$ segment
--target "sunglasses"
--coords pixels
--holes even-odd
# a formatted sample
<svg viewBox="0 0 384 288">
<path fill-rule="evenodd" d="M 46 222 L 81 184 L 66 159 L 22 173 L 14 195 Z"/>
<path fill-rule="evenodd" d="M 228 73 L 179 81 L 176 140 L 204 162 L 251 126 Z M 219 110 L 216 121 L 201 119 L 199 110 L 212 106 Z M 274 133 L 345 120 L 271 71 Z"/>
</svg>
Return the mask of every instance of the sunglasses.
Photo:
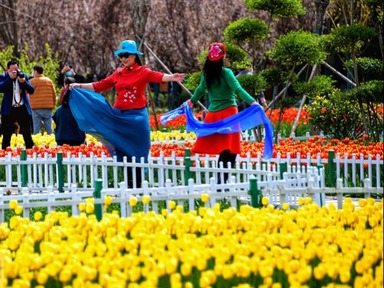
<svg viewBox="0 0 384 288">
<path fill-rule="evenodd" d="M 131 54 L 126 52 L 127 53 L 122 53 L 118 54 L 118 57 L 121 58 L 127 58 L 132 55 L 133 55 L 135 54 Z"/>
</svg>

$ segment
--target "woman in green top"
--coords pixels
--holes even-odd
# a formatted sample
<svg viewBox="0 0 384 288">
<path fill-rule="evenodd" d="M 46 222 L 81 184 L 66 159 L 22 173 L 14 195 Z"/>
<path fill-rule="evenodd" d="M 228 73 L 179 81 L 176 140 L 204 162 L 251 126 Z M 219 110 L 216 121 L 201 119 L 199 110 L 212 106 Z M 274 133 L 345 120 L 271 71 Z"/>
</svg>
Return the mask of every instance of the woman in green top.
<svg viewBox="0 0 384 288">
<path fill-rule="evenodd" d="M 230 69 L 224 67 L 224 57 L 226 53 L 226 48 L 224 44 L 220 43 L 212 43 L 209 48 L 208 55 L 203 68 L 203 73 L 199 85 L 190 100 L 193 104 L 197 103 L 201 97 L 205 95 L 206 91 L 208 92 L 209 103 L 208 112 L 203 122 L 210 123 L 218 121 L 238 113 L 235 95 L 244 100 L 247 104 L 254 105 L 258 105 L 254 98 L 245 91 L 241 86 L 234 74 Z M 240 143 L 241 139 L 240 132 L 229 134 L 214 134 L 198 138 L 192 150 L 193 152 L 203 154 L 219 154 L 219 163 L 222 162 L 226 169 L 228 161 L 234 166 L 237 155 L 241 152 Z M 228 175 L 224 174 L 224 181 L 227 181 Z"/>
</svg>

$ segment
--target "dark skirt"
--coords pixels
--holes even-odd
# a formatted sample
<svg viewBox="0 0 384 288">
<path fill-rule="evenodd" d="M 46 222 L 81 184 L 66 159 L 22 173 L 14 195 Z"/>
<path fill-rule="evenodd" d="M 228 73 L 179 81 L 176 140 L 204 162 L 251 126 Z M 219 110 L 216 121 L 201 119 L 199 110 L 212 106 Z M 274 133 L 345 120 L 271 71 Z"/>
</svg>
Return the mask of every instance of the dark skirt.
<svg viewBox="0 0 384 288">
<path fill-rule="evenodd" d="M 148 113 L 147 108 L 127 110 L 120 110 L 112 107 L 103 96 L 95 92 L 83 89 L 72 88 L 72 92 L 70 97 L 69 104 L 73 114 L 81 130 L 95 137 L 106 146 L 112 156 L 116 155 L 120 162 L 125 155 L 130 162 L 132 157 L 136 157 L 136 161 L 140 161 L 141 156 L 147 161 L 150 149 L 150 130 Z"/>
</svg>

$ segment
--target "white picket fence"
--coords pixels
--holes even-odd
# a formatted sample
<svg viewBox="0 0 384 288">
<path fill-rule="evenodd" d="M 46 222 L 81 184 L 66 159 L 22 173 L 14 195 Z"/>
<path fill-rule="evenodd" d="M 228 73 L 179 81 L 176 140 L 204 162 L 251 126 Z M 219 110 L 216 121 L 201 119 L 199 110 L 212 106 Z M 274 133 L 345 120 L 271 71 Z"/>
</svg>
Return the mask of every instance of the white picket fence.
<svg viewBox="0 0 384 288">
<path fill-rule="evenodd" d="M 193 179 L 186 180 L 186 165 L 184 157 L 149 157 L 148 163 L 137 163 L 117 162 L 115 158 L 107 157 L 86 157 L 82 155 L 63 158 L 62 165 L 65 177 L 62 182 L 63 194 L 58 191 L 60 186 L 57 159 L 46 155 L 42 157 L 35 155 L 25 160 L 9 155 L 0 159 L 0 174 L 5 176 L 0 183 L 0 220 L 4 220 L 4 211 L 9 208 L 9 200 L 14 199 L 23 204 L 25 218 L 33 207 L 47 207 L 49 211 L 61 206 L 72 206 L 72 214 L 78 214 L 78 204 L 84 202 L 84 198 L 92 197 L 95 189 L 95 181 L 101 179 L 102 195 L 112 195 L 115 203 L 119 203 L 122 217 L 132 212 L 131 207 L 127 204 L 130 197 L 135 196 L 139 199 L 144 195 L 151 195 L 151 209 L 157 213 L 160 201 L 176 200 L 179 204 L 187 201 L 189 209 L 195 209 L 196 199 L 200 199 L 202 193 L 210 193 L 210 202 L 205 205 L 212 205 L 219 199 L 223 199 L 236 208 L 238 201 L 249 203 L 250 178 L 255 177 L 263 196 L 268 197 L 271 204 L 278 205 L 285 202 L 296 206 L 298 197 L 310 197 L 321 206 L 327 204 L 325 194 L 337 195 L 337 206 L 341 208 L 344 195 L 350 193 L 360 193 L 367 197 L 371 196 L 382 197 L 383 191 L 380 180 L 383 167 L 383 162 L 377 154 L 375 158 L 354 157 L 335 155 L 337 187 L 326 187 L 324 165 L 328 163 L 328 159 L 320 159 L 320 153 L 316 159 L 312 159 L 309 154 L 303 158 L 298 155 L 293 159 L 289 154 L 283 159 L 279 156 L 274 159 L 264 160 L 259 154 L 257 158 L 246 157 L 237 159 L 236 167 L 227 170 L 217 163 L 217 157 L 201 157 L 197 155 L 190 158 L 193 164 L 189 172 Z M 128 179 L 127 167 L 139 167 L 144 181 L 141 188 L 127 189 L 126 184 Z M 217 184 L 216 178 L 223 182 L 224 173 L 231 173 L 230 182 L 225 184 Z M 286 171 L 281 171 L 281 163 L 286 163 Z M 12 195 L 4 195 L 10 190 Z M 95 201 L 100 204 L 103 198 Z"/>
<path fill-rule="evenodd" d="M 187 185 L 174 185 L 170 179 L 166 180 L 163 186 L 151 186 L 148 181 L 144 181 L 141 188 L 127 189 L 125 181 L 119 182 L 119 188 L 102 188 L 100 199 L 95 199 L 95 204 L 103 204 L 104 197 L 108 195 L 113 197 L 113 203 L 119 203 L 121 216 L 124 217 L 132 214 L 132 208 L 128 203 L 130 198 L 134 196 L 140 201 L 144 195 L 150 195 L 150 205 L 144 205 L 144 212 L 153 211 L 159 214 L 159 207 L 165 206 L 170 211 L 169 202 L 171 200 L 184 207 L 186 202 L 189 210 L 196 210 L 199 205 L 197 201 L 204 193 L 209 195 L 209 202 L 204 204 L 211 207 L 219 200 L 228 202 L 230 207 L 238 207 L 239 203 L 250 204 L 250 180 L 255 177 L 263 180 L 257 182 L 258 188 L 262 191 L 262 195 L 269 198 L 270 204 L 275 205 L 285 202 L 296 206 L 298 197 L 305 197 L 304 193 L 295 191 L 287 192 L 283 202 L 277 190 L 283 181 L 283 187 L 302 187 L 314 185 L 318 187 L 322 172 L 315 167 L 311 167 L 304 173 L 295 170 L 284 172 L 284 180 L 278 180 L 280 176 L 280 171 L 261 171 L 242 169 L 242 173 L 232 175 L 226 184 L 218 184 L 212 176 L 206 184 L 195 184 L 194 179 L 189 179 Z M 47 207 L 48 212 L 55 210 L 59 207 L 65 206 L 70 207 L 73 215 L 79 215 L 79 204 L 84 203 L 86 198 L 94 197 L 94 190 L 88 189 L 79 189 L 75 183 L 67 191 L 60 193 L 51 186 L 43 192 L 32 193 L 28 187 L 21 188 L 21 193 L 9 195 L 0 194 L 0 222 L 5 220 L 5 210 L 9 208 L 9 200 L 17 200 L 23 207 L 23 217 L 29 217 L 31 209 L 38 207 Z M 226 169 L 218 168 L 211 173 L 231 172 L 235 173 L 235 169 Z M 194 173 L 207 173 L 207 169 L 203 167 L 194 167 Z M 313 195 L 313 200 L 323 206 L 325 201 L 319 199 L 320 194 Z M 247 177 L 248 181 L 236 182 L 236 177 L 243 177 Z M 102 182 L 102 178 L 95 180 Z"/>
<path fill-rule="evenodd" d="M 101 178 L 103 188 L 118 188 L 121 174 L 127 182 L 126 167 L 141 167 L 142 179 L 149 181 L 151 186 L 163 187 L 166 180 L 170 179 L 172 184 L 176 186 L 186 182 L 184 173 L 185 169 L 184 157 L 177 157 L 173 155 L 169 157 L 149 157 L 148 163 L 138 163 L 118 162 L 115 158 L 103 156 L 98 158 L 93 155 L 89 157 L 80 154 L 76 156 L 67 155 L 62 162 L 65 174 L 64 185 L 64 190 L 69 190 L 73 184 L 77 185 L 79 190 L 93 190 L 95 180 Z M 10 153 L 5 157 L 0 159 L 0 175 L 4 175 L 0 178 L 0 188 L 17 192 L 23 187 L 22 178 L 22 168 L 27 175 L 26 186 L 30 192 L 46 191 L 51 186 L 58 189 L 58 170 L 57 159 L 46 154 L 43 158 L 35 154 L 23 161 L 18 157 L 12 157 Z M 383 161 L 378 153 L 374 158 L 371 154 L 365 160 L 363 155 L 358 156 L 353 154 L 352 156 L 336 154 L 333 160 L 335 167 L 335 179 L 342 179 L 343 187 L 356 188 L 356 192 L 361 187 L 365 187 L 365 179 L 370 179 L 370 187 L 377 190 L 371 193 L 380 193 L 382 186 Z M 261 154 L 254 158 L 249 155 L 243 158 L 237 157 L 236 168 L 227 170 L 240 182 L 247 181 L 248 177 L 257 171 L 261 175 L 274 171 L 280 171 L 280 163 L 286 163 L 288 167 L 322 167 L 328 164 L 329 159 L 322 159 L 319 152 L 314 160 L 309 153 L 303 158 L 298 152 L 296 157 L 292 157 L 289 152 L 284 159 L 280 154 L 268 160 L 263 159 Z M 196 175 L 196 184 L 205 184 L 205 179 L 223 177 L 223 170 L 217 163 L 219 157 L 202 157 L 198 155 L 190 157 L 195 166 L 191 169 Z M 325 187 L 325 183 L 321 184 Z"/>
</svg>

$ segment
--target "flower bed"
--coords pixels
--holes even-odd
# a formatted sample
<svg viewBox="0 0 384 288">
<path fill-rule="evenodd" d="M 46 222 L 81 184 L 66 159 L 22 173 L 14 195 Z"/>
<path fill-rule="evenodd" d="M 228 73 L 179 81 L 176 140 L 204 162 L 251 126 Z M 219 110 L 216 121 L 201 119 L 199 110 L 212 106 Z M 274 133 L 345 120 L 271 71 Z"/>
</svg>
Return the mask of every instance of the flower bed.
<svg viewBox="0 0 384 288">
<path fill-rule="evenodd" d="M 356 140 L 345 139 L 341 140 L 333 139 L 328 141 L 325 137 L 314 136 L 305 141 L 294 141 L 291 137 L 280 141 L 278 144 L 274 144 L 273 159 L 279 154 L 281 158 L 286 158 L 288 153 L 295 158 L 299 152 L 302 157 L 306 157 L 309 152 L 312 159 L 316 159 L 319 152 L 322 159 L 327 159 L 329 150 L 333 150 L 335 154 L 339 153 L 342 157 L 346 152 L 351 159 L 354 153 L 357 156 L 363 154 L 366 160 L 370 154 L 373 158 L 378 154 L 383 160 L 383 142 L 376 143 L 367 141 L 366 136 Z M 62 152 L 64 157 L 68 155 L 77 156 L 79 152 L 88 157 L 92 153 L 99 158 L 103 153 L 108 156 L 109 154 L 105 146 L 100 143 L 90 135 L 87 136 L 87 145 L 73 146 L 66 145 L 59 147 L 55 146 L 54 136 L 50 134 L 48 142 L 46 136 L 34 135 L 34 142 L 40 144 L 31 149 L 27 149 L 27 155 L 31 155 L 35 152 L 38 156 L 42 156 L 46 153 L 54 158 L 58 152 Z M 178 157 L 184 156 L 185 149 L 193 147 L 195 137 L 193 133 L 189 133 L 177 131 L 162 132 L 158 131 L 151 132 L 152 143 L 150 153 L 153 157 L 158 157 L 162 151 L 164 156 L 171 156 L 173 152 Z M 241 144 L 241 157 L 246 157 L 247 153 L 250 153 L 251 157 L 257 157 L 258 153 L 263 153 L 264 146 L 264 142 L 255 142 L 243 141 Z M 19 155 L 23 149 L 19 143 L 17 147 L 0 150 L 0 157 L 4 157 L 9 151 L 14 156 Z M 12 142 L 16 142 L 20 139 L 14 140 L 14 137 Z"/>
<path fill-rule="evenodd" d="M 305 141 L 294 141 L 291 137 L 274 144 L 274 159 L 279 154 L 281 158 L 286 158 L 289 152 L 294 159 L 299 152 L 302 157 L 306 157 L 309 152 L 313 160 L 317 157 L 319 152 L 322 159 L 327 159 L 329 150 L 333 150 L 335 154 L 340 153 L 343 157 L 346 152 L 351 159 L 353 154 L 358 155 L 363 154 L 366 160 L 369 154 L 375 157 L 378 153 L 383 160 L 383 142 L 375 143 L 369 142 L 366 136 L 353 141 L 349 139 L 339 140 L 335 139 L 329 140 L 323 137 L 314 136 Z M 150 153 L 154 157 L 158 157 L 162 151 L 164 156 L 171 156 L 174 151 L 176 156 L 182 157 L 186 148 L 192 148 L 194 142 L 196 138 L 195 133 L 187 133 L 184 129 L 186 123 L 185 116 L 182 115 L 171 121 L 160 131 L 156 131 L 155 118 L 150 114 L 151 136 L 152 143 Z M 45 153 L 54 157 L 59 152 L 63 153 L 64 158 L 68 155 L 77 156 L 79 152 L 83 155 L 88 156 L 92 154 L 99 157 L 103 154 L 110 156 L 105 146 L 100 143 L 91 135 L 87 135 L 87 145 L 73 146 L 65 145 L 57 148 L 54 135 L 41 134 L 33 135 L 33 139 L 36 146 L 32 149 L 27 149 L 27 155 L 31 155 L 35 153 L 39 156 L 44 156 Z M 241 157 L 245 157 L 249 152 L 252 157 L 257 157 L 258 153 L 263 153 L 264 142 L 252 143 L 244 140 L 241 144 Z M 13 135 L 11 141 L 11 147 L 6 150 L 0 150 L 0 157 L 4 157 L 8 152 L 12 152 L 13 156 L 20 155 L 24 142 L 23 138 L 20 134 L 17 136 Z M 291 125 L 295 119 L 297 114 L 297 108 L 290 108 L 285 110 L 282 116 L 282 122 Z M 270 119 L 272 123 L 276 123 L 280 116 L 280 110 L 276 109 L 267 111 L 267 115 Z M 300 114 L 299 121 L 299 126 L 307 124 L 310 114 L 303 109 Z M 201 117 L 203 113 L 199 112 L 195 117 Z M 156 117 L 159 124 L 161 113 Z"/>
<path fill-rule="evenodd" d="M 218 204 L 211 208 L 202 207 L 197 211 L 183 213 L 181 206 L 172 205 L 173 211 L 163 210 L 163 214 L 136 212 L 131 217 L 121 218 L 113 213 L 105 215 L 99 223 L 94 215 L 84 212 L 79 216 L 68 217 L 67 213 L 53 212 L 43 219 L 35 213 L 35 222 L 15 215 L 8 223 L 0 223 L 0 252 L 3 261 L 5 284 L 9 287 L 193 287 L 239 287 L 383 287 L 383 201 L 378 203 L 371 199 L 360 199 L 358 205 L 362 208 L 356 209 L 351 199 L 346 199 L 343 209 L 338 210 L 332 205 L 320 208 L 307 198 L 300 200 L 300 207 L 296 211 L 285 205 L 279 211 L 262 199 L 265 207 L 258 209 L 243 205 L 238 212 L 232 208 L 221 210 Z"/>
<path fill-rule="evenodd" d="M 93 213 L 95 209 L 92 197 L 79 205 L 80 215 L 69 217 L 67 212 L 52 212 L 44 217 L 41 211 L 34 212 L 33 220 L 20 217 L 24 209 L 16 202 L 10 201 L 13 216 L 9 222 L 0 224 L 0 259 L 3 269 L 0 279 L 8 287 L 199 287 L 242 287 L 383 287 L 383 200 L 376 202 L 372 199 L 360 199 L 358 210 L 350 199 L 345 199 L 343 209 L 337 210 L 334 205 L 319 208 L 307 198 L 299 200 L 300 205 L 296 210 L 283 203 L 281 209 L 276 209 L 263 197 L 263 208 L 257 209 L 243 204 L 238 212 L 235 208 L 222 209 L 217 203 L 214 207 L 200 207 L 198 211 L 183 212 L 183 206 L 177 206 L 175 200 L 167 203 L 170 210 L 163 210 L 161 214 L 136 212 L 131 217 L 121 218 L 112 210 L 112 198 L 105 197 L 104 204 L 107 212 L 99 222 Z M 369 143 L 365 137 L 352 141 L 348 139 L 328 141 L 324 138 L 313 137 L 304 142 L 285 139 L 274 145 L 274 158 L 279 153 L 283 159 L 289 154 L 295 158 L 298 152 L 304 157 L 309 153 L 313 159 L 319 153 L 323 159 L 328 157 L 329 149 L 341 154 L 372 156 L 379 154 L 383 160 L 383 143 Z M 35 148 L 26 150 L 28 155 L 36 154 L 40 156 L 47 154 L 54 156 L 61 151 L 64 156 L 81 154 L 88 156 L 92 153 L 97 156 L 108 153 L 104 146 L 88 135 L 87 145 L 56 147 L 53 135 L 34 135 Z M 151 155 L 184 156 L 184 148 L 191 148 L 195 139 L 193 134 L 177 131 L 175 127 L 180 128 L 180 122 L 165 132 L 152 131 Z M 243 141 L 241 157 L 249 152 L 253 158 L 263 151 L 263 143 L 252 143 Z M 10 151 L 14 157 L 21 154 L 23 143 L 19 136 L 12 139 L 12 148 L 0 152 L 0 158 Z M 128 204 L 133 207 L 151 205 L 150 196 L 137 197 L 131 197 Z M 209 196 L 205 195 L 200 202 L 208 204 Z"/>
</svg>

